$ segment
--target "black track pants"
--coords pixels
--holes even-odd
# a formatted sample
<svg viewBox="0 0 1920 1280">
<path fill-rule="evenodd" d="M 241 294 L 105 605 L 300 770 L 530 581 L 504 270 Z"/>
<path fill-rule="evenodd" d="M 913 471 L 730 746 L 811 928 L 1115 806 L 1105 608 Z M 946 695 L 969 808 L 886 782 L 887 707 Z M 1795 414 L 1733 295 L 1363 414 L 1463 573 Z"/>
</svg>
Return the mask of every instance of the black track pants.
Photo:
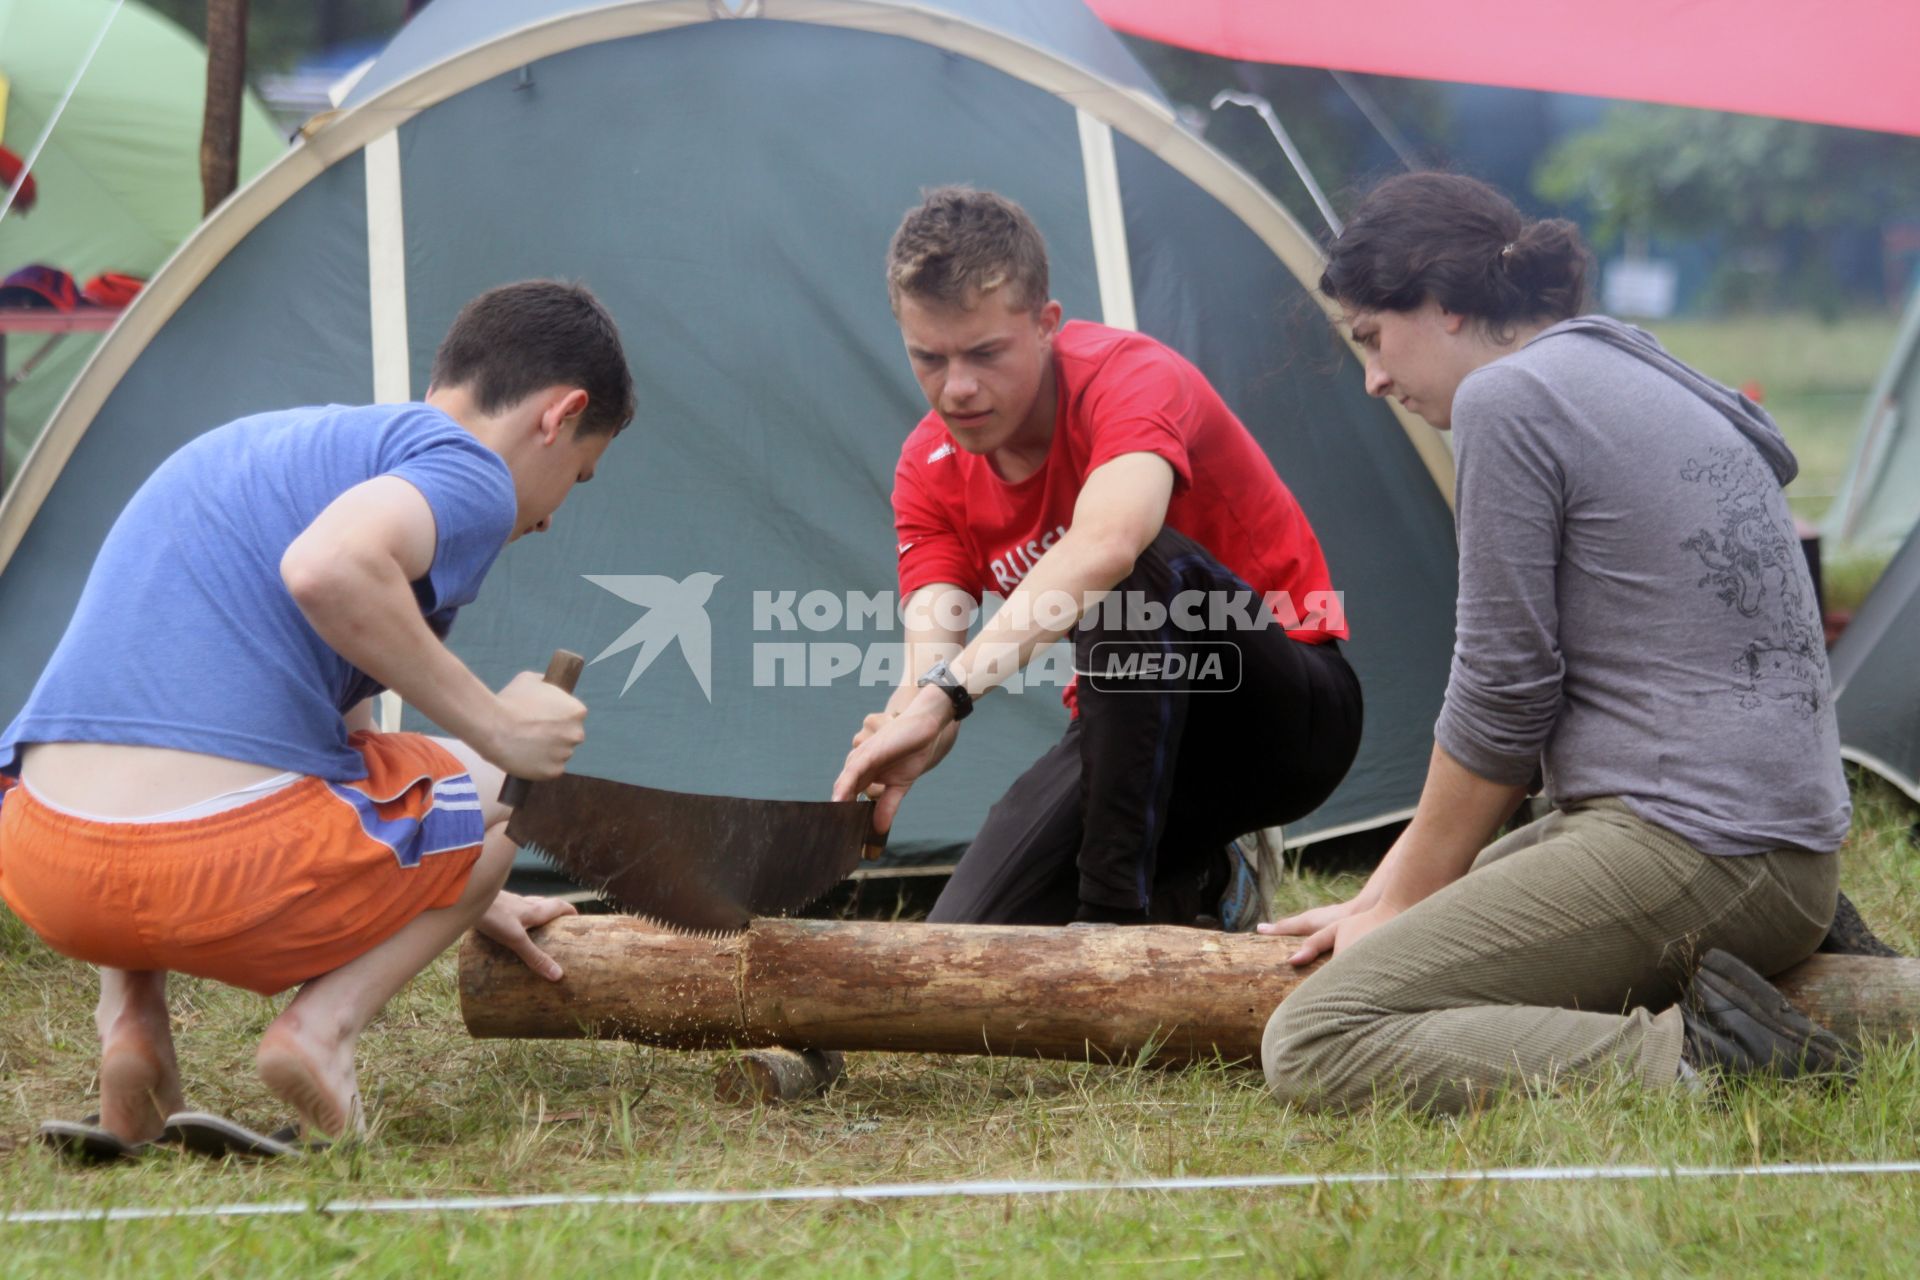
<svg viewBox="0 0 1920 1280">
<path fill-rule="evenodd" d="M 1059 742 L 1032 765 L 994 806 L 929 916 L 935 922 L 1060 924 L 1072 920 L 1080 904 L 1122 911 L 1147 910 L 1155 920 L 1183 923 L 1212 908 L 1225 880 L 1225 845 L 1244 832 L 1297 820 L 1320 805 L 1344 777 L 1358 749 L 1363 711 L 1358 680 L 1334 642 L 1307 644 L 1289 638 L 1252 595 L 1250 608 L 1214 610 L 1250 589 L 1198 544 L 1169 528 L 1158 536 L 1113 593 L 1120 601 L 1089 613 L 1073 633 L 1079 713 Z M 1149 608 L 1129 617 L 1128 602 L 1159 602 L 1168 612 L 1158 625 Z M 1177 622 L 1171 610 L 1178 599 L 1188 602 Z"/>
</svg>

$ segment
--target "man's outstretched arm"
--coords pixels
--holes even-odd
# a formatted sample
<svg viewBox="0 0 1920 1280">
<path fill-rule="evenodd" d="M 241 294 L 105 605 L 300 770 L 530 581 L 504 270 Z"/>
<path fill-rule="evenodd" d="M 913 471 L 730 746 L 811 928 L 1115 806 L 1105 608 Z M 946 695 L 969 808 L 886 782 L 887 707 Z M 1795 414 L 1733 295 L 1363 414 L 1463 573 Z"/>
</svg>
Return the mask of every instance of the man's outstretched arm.
<svg viewBox="0 0 1920 1280">
<path fill-rule="evenodd" d="M 907 706 L 918 693 L 916 678 L 939 660 L 954 661 L 966 643 L 966 625 L 977 605 L 970 594 L 956 585 L 941 583 L 917 589 L 907 599 L 902 610 L 904 633 L 902 679 L 889 697 L 884 710 L 867 716 L 851 745 L 858 746 Z"/>
<path fill-rule="evenodd" d="M 1136 561 L 1162 530 L 1176 479 L 1172 465 L 1158 455 L 1142 452 L 1119 455 L 1090 473 L 1077 499 L 1070 527 L 1008 596 L 1003 606 L 953 664 L 971 694 L 977 698 L 1023 669 L 1037 651 L 1071 631 L 1084 611 L 1131 572 Z"/>
<path fill-rule="evenodd" d="M 1171 464 L 1154 454 L 1134 453 L 1118 456 L 1090 473 L 1080 493 L 1069 530 L 1046 552 L 975 639 L 949 664 L 970 695 L 978 698 L 1022 669 L 1038 650 L 1071 630 L 1082 614 L 1131 571 L 1137 558 L 1161 531 L 1176 478 Z M 944 692 L 930 686 L 891 704 L 900 714 L 851 751 L 832 792 L 836 799 L 848 799 L 879 783 L 887 789 L 877 797 L 876 828 L 887 831 L 905 788 L 946 754 L 941 737 L 953 722 L 954 705 Z"/>
</svg>

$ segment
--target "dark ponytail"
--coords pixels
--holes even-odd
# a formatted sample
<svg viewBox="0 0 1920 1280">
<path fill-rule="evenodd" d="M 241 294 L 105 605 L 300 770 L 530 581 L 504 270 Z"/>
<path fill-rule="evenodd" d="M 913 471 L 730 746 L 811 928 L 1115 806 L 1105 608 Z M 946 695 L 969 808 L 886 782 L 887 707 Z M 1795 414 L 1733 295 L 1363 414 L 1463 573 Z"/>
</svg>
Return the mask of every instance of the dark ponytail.
<svg viewBox="0 0 1920 1280">
<path fill-rule="evenodd" d="M 1527 222 L 1509 199 L 1488 185 L 1461 175 L 1428 172 L 1400 175 L 1383 181 L 1364 198 L 1341 234 L 1330 243 L 1319 290 L 1346 308 L 1371 311 L 1410 311 L 1432 299 L 1447 311 L 1476 318 L 1501 341 L 1520 323 L 1558 322 L 1584 310 L 1591 259 L 1575 225 L 1561 218 Z"/>
</svg>

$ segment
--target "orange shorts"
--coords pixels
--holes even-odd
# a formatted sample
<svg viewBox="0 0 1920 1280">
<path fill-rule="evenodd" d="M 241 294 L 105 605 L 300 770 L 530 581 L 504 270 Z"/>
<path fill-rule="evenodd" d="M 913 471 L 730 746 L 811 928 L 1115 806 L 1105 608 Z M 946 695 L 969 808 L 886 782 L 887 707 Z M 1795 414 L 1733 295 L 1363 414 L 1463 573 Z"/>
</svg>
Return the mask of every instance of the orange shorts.
<svg viewBox="0 0 1920 1280">
<path fill-rule="evenodd" d="M 128 970 L 167 970 L 196 975 L 270 995 L 338 968 L 392 936 L 423 911 L 452 906 L 462 897 L 485 830 L 479 797 L 464 764 L 438 743 L 422 735 L 359 733 L 350 740 L 366 762 L 367 777 L 344 785 L 308 777 L 244 806 L 203 818 L 161 823 L 94 822 L 51 808 L 21 786 L 0 792 L 0 897 L 55 951 L 95 965 Z"/>
</svg>

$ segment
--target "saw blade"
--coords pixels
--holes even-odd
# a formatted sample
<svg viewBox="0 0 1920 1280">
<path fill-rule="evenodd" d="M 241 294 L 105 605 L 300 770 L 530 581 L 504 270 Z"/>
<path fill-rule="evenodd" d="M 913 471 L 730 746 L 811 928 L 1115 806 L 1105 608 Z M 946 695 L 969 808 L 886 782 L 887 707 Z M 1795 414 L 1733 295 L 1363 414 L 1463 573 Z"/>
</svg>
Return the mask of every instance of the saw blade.
<svg viewBox="0 0 1920 1280">
<path fill-rule="evenodd" d="M 578 774 L 535 785 L 508 822 L 508 835 L 518 843 L 548 856 L 560 869 L 618 908 L 686 932 L 736 933 L 756 916 L 784 914 L 817 900 L 852 872 L 870 835 L 871 806 L 863 802 L 771 801 L 667 791 Z"/>
</svg>

